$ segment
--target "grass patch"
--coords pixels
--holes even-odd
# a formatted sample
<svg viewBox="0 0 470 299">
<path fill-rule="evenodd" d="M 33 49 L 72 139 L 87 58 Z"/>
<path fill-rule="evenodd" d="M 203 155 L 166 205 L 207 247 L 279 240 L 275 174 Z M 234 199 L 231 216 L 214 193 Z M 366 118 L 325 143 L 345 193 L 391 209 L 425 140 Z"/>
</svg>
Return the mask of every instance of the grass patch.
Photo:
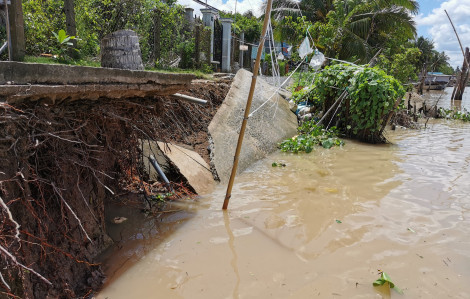
<svg viewBox="0 0 470 299">
<path fill-rule="evenodd" d="M 213 79 L 211 75 L 211 74 L 206 73 L 201 70 L 193 69 L 185 69 L 173 68 L 161 69 L 153 67 L 145 67 L 145 71 L 150 71 L 168 73 L 186 74 L 190 74 L 195 75 L 196 78 L 201 79 L 209 79 L 207 80 Z"/>
<path fill-rule="evenodd" d="M 80 66 L 101 67 L 100 61 L 96 61 L 88 58 L 84 59 L 76 60 L 59 60 L 56 58 L 51 57 L 33 56 L 25 56 L 24 62 L 30 63 L 53 64 L 75 65 Z M 153 67 L 146 67 L 145 70 L 148 71 L 164 73 L 190 74 L 193 74 L 196 78 L 201 79 L 206 79 L 210 80 L 213 79 L 211 75 L 206 73 L 201 70 L 191 69 L 180 69 L 176 68 L 164 69 L 160 69 Z"/>
<path fill-rule="evenodd" d="M 84 66 L 97 67 L 101 67 L 100 62 L 98 61 L 94 61 L 90 59 L 70 60 L 59 60 L 55 58 L 51 57 L 33 56 L 25 56 L 24 62 L 32 63 L 51 64 L 60 64 L 71 65 Z"/>
</svg>

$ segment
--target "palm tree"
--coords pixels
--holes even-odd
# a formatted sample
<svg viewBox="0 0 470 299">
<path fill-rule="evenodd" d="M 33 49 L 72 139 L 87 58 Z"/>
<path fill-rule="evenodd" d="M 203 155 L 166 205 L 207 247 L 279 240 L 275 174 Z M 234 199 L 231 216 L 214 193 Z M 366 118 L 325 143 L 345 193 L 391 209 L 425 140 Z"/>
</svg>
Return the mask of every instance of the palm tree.
<svg viewBox="0 0 470 299">
<path fill-rule="evenodd" d="M 325 22 L 328 12 L 334 9 L 333 0 L 304 0 L 300 1 L 292 0 L 274 0 L 273 3 L 272 15 L 277 22 L 286 16 L 290 16 L 297 17 L 302 15 L 306 16 L 307 20 L 312 22 L 321 21 Z"/>
<path fill-rule="evenodd" d="M 303 0 L 297 3 L 293 0 L 276 0 L 273 5 L 273 19 L 280 20 L 285 16 L 305 16 L 307 20 L 316 23 L 314 37 L 316 45 L 327 54 L 343 59 L 358 59 L 364 61 L 371 57 L 378 48 L 382 48 L 387 40 L 399 31 L 401 38 L 410 39 L 416 35 L 416 26 L 411 16 L 417 13 L 419 8 L 417 1 L 413 0 Z"/>
</svg>

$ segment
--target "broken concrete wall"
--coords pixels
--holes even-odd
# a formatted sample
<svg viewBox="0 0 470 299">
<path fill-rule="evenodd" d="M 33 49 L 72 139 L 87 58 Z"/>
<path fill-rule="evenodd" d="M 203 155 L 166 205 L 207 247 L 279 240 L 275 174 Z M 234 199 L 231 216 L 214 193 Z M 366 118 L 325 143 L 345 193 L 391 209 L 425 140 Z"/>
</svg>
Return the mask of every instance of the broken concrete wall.
<svg viewBox="0 0 470 299">
<path fill-rule="evenodd" d="M 155 170 L 150 164 L 148 159 L 151 155 L 154 156 L 163 171 L 167 176 L 175 171 L 193 188 L 196 193 L 200 195 L 207 194 L 213 191 L 215 183 L 209 166 L 199 154 L 194 151 L 184 147 L 173 144 L 161 142 L 155 142 L 147 140 L 143 142 L 144 167 L 149 173 L 150 179 L 162 181 Z"/>
<path fill-rule="evenodd" d="M 142 97 L 151 97 L 159 95 L 168 95 L 188 89 L 194 76 L 190 74 L 173 74 L 154 72 L 78 66 L 37 64 L 33 63 L 5 62 L 0 62 L 0 99 L 9 103 L 18 103 L 28 100 L 32 101 L 45 100 L 49 104 L 55 104 L 65 100 L 70 101 L 82 99 L 87 100 L 97 100 L 102 97 L 118 99 Z"/>
<path fill-rule="evenodd" d="M 280 142 L 295 135 L 297 127 L 297 118 L 289 109 L 288 101 L 276 93 L 276 88 L 258 77 L 252 105 L 251 112 L 258 108 L 272 96 L 272 98 L 248 120 L 247 128 L 239 161 L 238 172 L 243 171 L 254 162 L 265 157 L 271 152 L 275 150 Z M 213 140 L 213 164 L 222 183 L 228 181 L 232 168 L 234 155 L 250 87 L 252 79 L 252 73 L 242 69 L 237 72 L 226 98 L 209 126 L 209 132 Z"/>
</svg>

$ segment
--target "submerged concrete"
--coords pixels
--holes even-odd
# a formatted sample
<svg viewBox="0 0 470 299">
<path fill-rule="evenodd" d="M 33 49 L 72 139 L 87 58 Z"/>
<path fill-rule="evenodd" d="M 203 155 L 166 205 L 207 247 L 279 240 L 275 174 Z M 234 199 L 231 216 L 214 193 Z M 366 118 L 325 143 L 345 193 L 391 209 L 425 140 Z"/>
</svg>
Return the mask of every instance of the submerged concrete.
<svg viewBox="0 0 470 299">
<path fill-rule="evenodd" d="M 215 187 L 215 183 L 209 166 L 199 154 L 193 151 L 174 144 L 159 142 L 155 142 L 146 140 L 143 144 L 144 166 L 149 172 L 150 179 L 161 180 L 153 167 L 151 167 L 148 161 L 148 157 L 152 155 L 154 156 L 166 175 L 175 171 L 187 180 L 188 184 L 192 187 L 197 194 L 202 195 L 212 192 Z"/>
<path fill-rule="evenodd" d="M 158 142 L 158 145 L 164 154 L 172 163 L 177 169 L 186 179 L 191 186 L 196 192 L 197 194 L 202 195 L 212 192 L 215 187 L 215 183 L 209 166 L 199 154 L 191 150 L 172 144 L 166 144 L 162 142 Z"/>
<path fill-rule="evenodd" d="M 251 110 L 255 110 L 268 100 L 272 96 L 270 100 L 249 119 L 239 162 L 238 172 L 243 171 L 254 162 L 267 156 L 267 154 L 275 150 L 280 142 L 295 135 L 297 127 L 297 117 L 290 111 L 288 103 L 285 99 L 276 93 L 276 88 L 258 77 Z M 225 182 L 229 179 L 233 164 L 233 159 L 252 78 L 252 73 L 242 69 L 235 76 L 230 90 L 225 100 L 209 126 L 209 132 L 213 139 L 212 161 L 221 181 Z"/>
<path fill-rule="evenodd" d="M 0 62 L 0 96 L 6 101 L 12 103 L 27 100 L 49 99 L 53 103 L 60 100 L 97 99 L 101 97 L 112 98 L 119 98 L 142 97 L 162 95 L 169 95 L 188 88 L 195 76 L 188 74 L 174 74 L 144 71 L 138 71 L 117 69 L 62 65 L 10 62 Z"/>
</svg>

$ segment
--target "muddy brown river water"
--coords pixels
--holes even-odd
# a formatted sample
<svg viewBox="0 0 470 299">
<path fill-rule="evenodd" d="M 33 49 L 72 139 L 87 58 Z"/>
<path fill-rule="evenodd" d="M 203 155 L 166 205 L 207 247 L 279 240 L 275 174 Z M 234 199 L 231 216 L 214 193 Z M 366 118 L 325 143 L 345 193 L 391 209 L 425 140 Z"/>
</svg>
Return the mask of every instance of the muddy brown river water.
<svg viewBox="0 0 470 299">
<path fill-rule="evenodd" d="M 220 185 L 214 193 L 201 198 L 198 203 L 189 204 L 181 212 L 172 214 L 175 220 L 169 233 L 159 238 L 150 237 L 137 249 L 129 249 L 107 262 L 112 264 L 127 258 L 139 257 L 133 263 L 116 270 L 97 298 L 358 298 L 470 298 L 470 124 L 457 121 L 431 120 L 426 130 L 400 130 L 387 132 L 387 137 L 393 144 L 376 146 L 346 140 L 345 147 L 326 150 L 320 148 L 309 154 L 296 155 L 277 152 L 259 162 L 237 177 L 228 212 L 221 211 L 226 185 Z M 403 291 L 403 295 L 389 289 L 373 287 L 372 282 L 378 278 L 380 271 L 385 271 Z M 273 161 L 285 163 L 287 167 L 271 167 Z"/>
</svg>

